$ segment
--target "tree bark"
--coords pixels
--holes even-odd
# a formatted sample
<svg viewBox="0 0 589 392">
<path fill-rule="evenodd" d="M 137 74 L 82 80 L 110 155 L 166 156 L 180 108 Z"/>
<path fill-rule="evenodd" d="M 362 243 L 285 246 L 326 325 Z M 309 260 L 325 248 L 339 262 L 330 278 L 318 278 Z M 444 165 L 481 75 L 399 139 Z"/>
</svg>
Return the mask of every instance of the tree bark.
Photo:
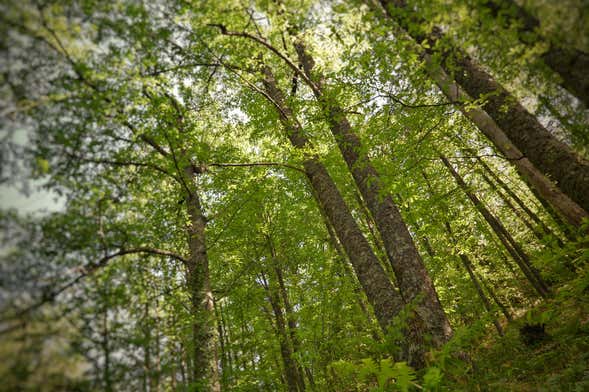
<svg viewBox="0 0 589 392">
<path fill-rule="evenodd" d="M 521 42 L 528 45 L 533 44 L 538 41 L 549 41 L 549 46 L 546 52 L 542 54 L 542 58 L 547 65 L 556 73 L 561 77 L 561 86 L 584 103 L 585 107 L 589 108 L 589 74 L 587 71 L 589 68 L 589 54 L 575 48 L 565 46 L 541 36 L 538 30 L 540 24 L 539 20 L 522 7 L 512 0 L 486 0 L 483 3 L 490 11 L 493 16 L 497 17 L 500 13 L 507 16 L 508 23 L 518 23 L 517 31 Z"/>
<path fill-rule="evenodd" d="M 220 384 L 218 367 L 217 339 L 214 316 L 214 308 L 213 297 L 210 284 L 208 259 L 205 238 L 206 219 L 204 216 L 196 189 L 190 185 L 189 192 L 186 196 L 186 205 L 190 223 L 187 229 L 187 238 L 189 250 L 189 256 L 187 262 L 187 280 L 191 301 L 191 308 L 193 320 L 193 335 L 194 341 L 193 356 L 193 382 L 204 391 L 220 392 Z M 197 171 L 191 164 L 185 168 L 185 184 L 193 184 Z"/>
<path fill-rule="evenodd" d="M 478 275 L 479 281 L 481 281 L 485 289 L 499 308 L 509 322 L 513 321 L 513 316 L 512 318 L 511 314 L 505 305 L 498 297 L 494 290 L 489 286 L 487 284 L 483 278 L 479 276 Z"/>
<path fill-rule="evenodd" d="M 338 238 L 354 269 L 356 275 L 373 309 L 381 328 L 386 331 L 393 319 L 403 307 L 403 301 L 384 270 L 356 222 L 333 180 L 323 165 L 316 157 L 307 155 L 303 163 L 305 173 L 310 183 L 319 204 L 327 219 L 334 229 Z M 306 149 L 310 144 L 301 127 L 296 120 L 291 109 L 285 105 L 284 96 L 270 70 L 266 66 L 263 81 L 267 97 L 276 108 L 279 114 L 279 118 L 285 129 L 289 140 L 294 147 L 300 149 Z"/>
<path fill-rule="evenodd" d="M 109 392 L 113 392 L 113 383 L 111 371 L 111 355 L 110 338 L 110 334 L 108 318 L 108 309 L 105 304 L 102 314 L 102 335 L 101 344 L 104 357 L 103 372 L 104 391 Z M 107 295 L 109 295 L 108 292 L 108 287 L 107 290 Z"/>
<path fill-rule="evenodd" d="M 567 221 L 576 226 L 580 226 L 583 218 L 589 218 L 589 162 L 583 159 L 570 148 L 555 138 L 506 90 L 466 54 L 454 48 L 443 53 L 441 66 L 432 60 L 432 50 L 422 50 L 422 55 L 426 63 L 428 73 L 448 98 L 457 104 L 464 115 L 471 120 L 516 167 L 522 178 L 539 192 Z M 434 28 L 432 33 L 425 35 L 409 28 L 410 24 L 424 22 L 407 8 L 405 0 L 379 0 L 389 18 L 397 20 L 400 24 L 416 42 L 428 41 L 429 46 L 433 48 L 442 36 L 439 28 Z M 486 101 L 482 108 L 466 106 L 460 103 L 470 101 L 471 97 L 476 98 L 485 97 Z M 397 7 L 398 17 L 391 11 Z M 449 77 L 448 73 L 452 74 L 454 80 Z M 550 179 L 556 181 L 556 186 Z"/>
<path fill-rule="evenodd" d="M 278 284 L 276 289 L 278 299 L 284 309 L 284 318 L 286 319 L 288 336 L 287 340 L 289 341 L 293 354 L 300 353 L 300 341 L 297 334 L 297 326 L 296 317 L 289 299 L 279 258 L 272 237 L 266 234 L 266 238 L 270 252 L 272 263 L 272 268 L 274 272 L 277 284 Z M 297 374 L 297 385 L 299 390 L 303 391 L 306 389 L 304 377 L 305 374 L 310 375 L 310 372 L 305 368 L 295 359 Z M 313 381 L 312 376 L 310 380 L 311 384 Z"/>
<path fill-rule="evenodd" d="M 372 165 L 362 146 L 360 139 L 353 130 L 343 110 L 333 97 L 329 97 L 324 88 L 324 77 L 314 70 L 314 61 L 301 41 L 296 41 L 295 46 L 301 64 L 308 78 L 314 81 L 314 86 L 310 86 L 316 98 L 327 117 L 328 123 L 346 163 L 381 235 L 389 261 L 395 274 L 404 303 L 414 305 L 416 314 L 421 320 L 423 330 L 414 333 L 430 336 L 433 347 L 439 347 L 451 337 L 452 331 L 449 322 L 441 305 L 431 279 L 404 221 L 390 194 L 384 193 L 380 177 Z"/>
</svg>

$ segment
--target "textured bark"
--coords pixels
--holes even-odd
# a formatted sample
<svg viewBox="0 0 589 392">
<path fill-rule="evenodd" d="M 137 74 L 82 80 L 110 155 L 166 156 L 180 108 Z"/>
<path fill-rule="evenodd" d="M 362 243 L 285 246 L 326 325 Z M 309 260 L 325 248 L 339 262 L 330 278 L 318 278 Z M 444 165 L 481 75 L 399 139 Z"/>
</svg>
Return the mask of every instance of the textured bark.
<svg viewBox="0 0 589 392">
<path fill-rule="evenodd" d="M 507 308 L 503 303 L 498 297 L 495 292 L 485 281 L 482 277 L 478 276 L 479 280 L 483 285 L 485 289 L 489 294 L 495 303 L 497 305 L 508 321 L 513 321 L 513 316 L 512 318 L 511 314 Z"/>
<path fill-rule="evenodd" d="M 231 332 L 228 324 L 226 321 L 226 317 L 224 307 L 219 303 L 219 315 L 218 320 L 223 332 L 223 336 L 225 341 L 226 359 L 226 367 L 222 369 L 222 379 L 227 385 L 232 376 L 235 362 L 234 357 L 232 346 Z"/>
<path fill-rule="evenodd" d="M 512 23 L 517 22 L 519 39 L 522 43 L 531 45 L 539 41 L 549 41 L 549 45 L 548 49 L 541 57 L 549 67 L 560 76 L 562 81 L 561 86 L 566 89 L 584 103 L 585 107 L 589 107 L 589 66 L 589 54 L 580 50 L 574 48 L 562 46 L 559 42 L 553 42 L 541 36 L 537 29 L 540 25 L 540 21 L 513 0 L 487 0 L 482 3 L 490 10 L 492 15 L 497 16 L 500 14 L 507 16 L 507 22 Z"/>
<path fill-rule="evenodd" d="M 482 107 L 505 133 L 511 142 L 543 173 L 555 181 L 558 187 L 585 211 L 589 211 L 589 162 L 578 155 L 568 146 L 557 139 L 507 91 L 493 79 L 491 75 L 476 65 L 472 59 L 465 55 L 460 57 L 454 56 L 453 63 L 457 64 L 461 71 L 454 74 L 455 79 L 471 97 L 488 96 L 487 101 Z"/>
<path fill-rule="evenodd" d="M 474 193 L 470 189 L 459 174 L 445 157 L 441 156 L 441 160 L 448 169 L 450 173 L 460 187 L 499 238 L 502 243 L 516 262 L 528 280 L 532 285 L 539 295 L 545 298 L 549 295 L 550 291 L 548 287 L 544 282 L 540 275 L 532 265 L 527 255 L 502 224 L 486 207 Z"/>
<path fill-rule="evenodd" d="M 481 277 L 475 275 L 480 283 L 481 282 L 485 289 L 489 294 L 505 316 L 507 320 L 512 321 L 512 318 L 510 314 L 507 309 L 492 290 L 486 285 L 485 280 Z M 434 195 L 433 189 L 429 180 L 429 179 L 423 170 L 421 173 L 426 183 L 430 196 L 433 197 Z M 456 240 L 451 229 L 449 222 L 445 223 L 446 230 L 455 244 L 456 244 Z M 505 262 L 508 268 L 511 272 L 515 272 L 511 265 L 505 257 Z M 490 238 L 494 240 L 494 236 Z M 433 249 L 431 252 L 433 256 Z M 503 253 L 500 254 L 503 255 Z"/>
<path fill-rule="evenodd" d="M 435 252 L 432 247 L 428 237 L 426 236 L 421 236 L 420 240 L 422 242 L 427 254 L 431 257 L 435 257 Z M 406 211 L 409 215 L 411 222 L 415 228 L 417 233 L 421 230 L 421 226 L 418 221 L 418 220 L 411 211 L 411 207 L 407 206 Z M 398 193 L 396 196 L 399 201 L 403 204 L 403 199 Z"/>
<path fill-rule="evenodd" d="M 427 71 L 442 91 L 452 102 L 456 102 L 465 116 L 471 120 L 516 167 L 521 176 L 571 224 L 579 226 L 583 218 L 589 218 L 589 162 L 583 159 L 570 148 L 555 138 L 506 90 L 468 56 L 457 48 L 443 53 L 442 67 L 436 64 L 424 49 L 421 53 L 427 65 Z M 395 18 L 416 42 L 428 41 L 432 49 L 442 35 L 439 28 L 434 28 L 432 34 L 424 35 L 414 29 L 408 29 L 409 23 L 424 22 L 408 8 L 404 0 L 380 0 L 380 4 L 384 7 L 389 18 Z M 464 106 L 458 103 L 481 97 L 487 98 L 482 108 Z M 398 8 L 398 16 L 390 11 L 394 8 Z M 454 80 L 449 77 L 448 72 L 454 76 Z"/>
<path fill-rule="evenodd" d="M 398 292 L 394 287 L 353 217 L 347 205 L 326 169 L 317 158 L 308 155 L 303 163 L 305 173 L 312 187 L 319 204 L 327 219 L 333 228 L 354 269 L 356 275 L 373 309 L 381 328 L 386 331 L 395 315 L 403 308 L 403 302 Z M 301 127 L 297 122 L 290 108 L 285 105 L 283 92 L 277 87 L 276 82 L 270 70 L 266 68 L 264 72 L 264 83 L 266 94 L 278 110 L 280 120 L 286 130 L 287 136 L 294 148 L 304 149 L 310 145 Z"/>
<path fill-rule="evenodd" d="M 191 310 L 193 318 L 193 340 L 194 338 L 192 380 L 202 391 L 220 391 L 220 383 L 217 362 L 217 337 L 214 318 L 214 308 L 213 297 L 210 285 L 209 268 L 205 237 L 206 220 L 203 214 L 199 198 L 195 189 L 191 189 L 186 196 L 186 205 L 190 223 L 187 229 L 188 237 L 189 256 L 187 262 L 187 282 L 191 300 Z M 185 181 L 188 185 L 193 183 L 196 172 L 194 166 L 188 166 L 185 170 Z"/>
<path fill-rule="evenodd" d="M 482 288 L 480 283 L 474 272 L 472 263 L 469 257 L 461 252 L 459 256 L 465 269 L 466 269 L 469 276 L 485 309 L 489 314 L 493 315 L 493 310 L 490 302 Z M 499 335 L 501 336 L 505 335 L 503 329 L 497 318 L 493 317 L 493 323 Z"/>
<path fill-rule="evenodd" d="M 324 77 L 313 69 L 314 61 L 305 48 L 303 43 L 298 41 L 295 45 L 300 61 L 308 78 L 314 80 L 313 92 L 327 117 L 331 131 L 360 192 L 375 222 L 384 244 L 387 256 L 395 274 L 404 303 L 414 305 L 422 330 L 414 333 L 426 335 L 431 338 L 431 344 L 435 347 L 439 347 L 451 337 L 452 331 L 449 323 L 428 273 L 402 217 L 390 194 L 384 194 L 380 177 L 372 165 L 362 146 L 360 139 L 353 130 L 342 109 L 335 100 L 327 96 L 324 90 Z"/>
<path fill-rule="evenodd" d="M 143 318 L 145 323 L 143 329 L 145 342 L 144 343 L 144 360 L 143 367 L 144 365 L 143 380 L 143 388 L 144 392 L 148 392 L 148 383 L 150 390 L 152 387 L 151 382 L 152 378 L 151 359 L 151 326 L 149 322 L 149 302 L 146 301 L 144 305 L 144 311 Z"/>
</svg>

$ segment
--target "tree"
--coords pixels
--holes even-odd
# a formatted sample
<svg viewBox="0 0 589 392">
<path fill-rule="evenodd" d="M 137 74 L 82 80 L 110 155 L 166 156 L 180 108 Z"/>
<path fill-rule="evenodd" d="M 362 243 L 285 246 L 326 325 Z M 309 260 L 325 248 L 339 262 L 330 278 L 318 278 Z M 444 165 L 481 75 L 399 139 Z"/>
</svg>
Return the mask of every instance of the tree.
<svg viewBox="0 0 589 392">
<path fill-rule="evenodd" d="M 417 8 L 389 10 L 413 34 L 436 39 L 408 49 L 405 34 L 380 21 L 360 2 L 287 1 L 151 2 L 124 0 L 102 3 L 58 1 L 2 5 L 0 60 L 3 128 L 9 131 L 1 151 L 3 184 L 40 184 L 65 200 L 58 211 L 29 214 L 2 210 L 0 219 L 0 321 L 2 390 L 280 391 L 457 389 L 492 377 L 477 371 L 493 362 L 479 354 L 509 349 L 510 354 L 546 364 L 545 357 L 519 343 L 517 329 L 524 323 L 545 323 L 557 343 L 565 332 L 568 343 L 550 346 L 552 359 L 581 339 L 586 277 L 586 232 L 578 208 L 512 144 L 509 154 L 492 146 L 498 140 L 510 142 L 511 136 L 484 110 L 494 96 L 456 102 L 457 75 L 449 60 L 463 61 L 459 47 L 473 42 L 472 58 L 487 59 L 492 51 L 487 32 L 472 32 L 469 18 L 440 11 L 434 22 L 457 21 L 444 37 L 432 36 L 413 11 L 430 20 L 443 2 L 415 2 Z M 512 85 L 501 75 L 506 91 L 523 95 L 524 84 Z M 489 119 L 491 141 L 476 128 Z M 520 58 L 516 65 L 527 76 L 529 64 Z M 560 109 L 561 95 L 544 97 Z M 579 365 L 565 370 L 570 378 L 578 374 Z M 540 84 L 549 83 L 547 75 L 535 75 Z M 567 320 L 562 331 L 552 317 Z M 451 7 L 468 9 L 458 0 Z M 28 140 L 18 140 L 19 128 Z"/>
<path fill-rule="evenodd" d="M 418 43 L 427 42 L 427 48 L 419 49 L 423 54 L 428 64 L 426 69 L 428 73 L 451 102 L 458 103 L 475 99 L 484 99 L 482 107 L 460 106 L 463 112 L 493 143 L 497 149 L 513 162 L 522 176 L 531 186 L 572 224 L 579 226 L 583 218 L 587 217 L 588 205 L 584 195 L 589 193 L 581 190 L 588 185 L 585 179 L 589 170 L 589 163 L 570 148 L 555 138 L 503 87 L 498 83 L 469 56 L 458 48 L 448 47 L 448 43 L 444 43 L 442 31 L 438 26 L 429 32 L 422 31 L 418 26 L 424 22 L 406 7 L 405 1 L 392 1 L 384 0 L 380 2 L 388 18 L 395 20 Z M 557 188 L 549 181 L 548 176 L 557 182 Z M 436 46 L 440 46 L 440 53 L 436 53 Z"/>
</svg>

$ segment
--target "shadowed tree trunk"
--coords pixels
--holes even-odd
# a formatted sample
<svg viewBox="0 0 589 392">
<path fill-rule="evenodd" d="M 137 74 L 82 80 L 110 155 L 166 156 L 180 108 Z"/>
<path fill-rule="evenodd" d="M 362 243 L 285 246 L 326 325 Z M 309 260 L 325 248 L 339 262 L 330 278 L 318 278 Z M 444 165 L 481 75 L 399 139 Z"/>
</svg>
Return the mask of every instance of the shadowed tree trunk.
<svg viewBox="0 0 589 392">
<path fill-rule="evenodd" d="M 301 344 L 297 332 L 297 323 L 295 314 L 289 298 L 285 283 L 284 281 L 283 272 L 280 266 L 276 266 L 275 271 L 279 286 L 280 295 L 284 305 L 288 328 L 294 352 L 299 354 L 301 351 Z M 314 378 L 311 370 L 307 367 L 299 364 L 298 369 L 301 376 L 301 389 L 305 388 L 303 373 L 307 378 L 312 390 L 313 389 L 314 383 Z"/>
<path fill-rule="evenodd" d="M 496 234 L 518 265 L 528 280 L 541 297 L 547 297 L 550 293 L 549 289 L 537 271 L 532 265 L 527 255 L 520 246 L 513 238 L 501 223 L 486 207 L 471 190 L 447 159 L 446 157 L 442 156 L 440 158 L 456 182 Z"/>
<path fill-rule="evenodd" d="M 262 272 L 261 279 L 274 316 L 274 323 L 275 329 L 279 343 L 283 365 L 285 381 L 289 392 L 301 392 L 305 390 L 304 382 L 293 354 L 293 349 L 288 335 L 285 317 L 276 283 L 269 281 L 265 273 Z"/>
<path fill-rule="evenodd" d="M 575 48 L 563 46 L 561 42 L 556 42 L 541 36 L 538 30 L 540 24 L 539 20 L 522 7 L 512 0 L 485 0 L 483 3 L 494 17 L 501 15 L 505 16 L 508 23 L 517 23 L 517 31 L 521 42 L 528 45 L 532 45 L 539 41 L 548 41 L 549 46 L 545 53 L 542 54 L 542 58 L 549 67 L 561 77 L 561 86 L 575 96 L 589 108 L 589 74 L 587 71 L 589 68 L 589 54 Z"/>
<path fill-rule="evenodd" d="M 500 198 L 503 202 L 521 221 L 534 235 L 538 240 L 542 242 L 545 234 L 539 230 L 531 223 L 521 210 L 517 209 L 514 205 L 509 199 L 495 184 L 485 173 L 481 173 L 482 178 L 487 184 Z"/>
<path fill-rule="evenodd" d="M 513 321 L 513 316 L 512 318 L 511 314 L 505 305 L 498 297 L 494 290 L 490 287 L 480 275 L 478 275 L 479 280 L 483 285 L 485 289 L 499 308 L 509 322 Z"/>
<path fill-rule="evenodd" d="M 511 188 L 506 182 L 491 169 L 481 157 L 477 157 L 477 160 L 483 169 L 484 173 L 489 176 L 484 176 L 485 180 L 491 185 L 492 181 L 487 177 L 489 177 L 495 181 L 499 186 L 527 215 L 530 218 L 539 226 L 545 235 L 553 235 L 562 247 L 562 240 L 554 235 L 552 231 L 539 216 L 530 209 L 526 204 Z"/>
<path fill-rule="evenodd" d="M 369 320 L 371 327 L 375 319 L 373 314 L 370 310 L 365 298 L 362 292 L 361 288 L 358 284 L 357 278 L 350 267 L 350 263 L 348 258 L 336 236 L 335 231 L 326 217 L 322 214 L 328 231 L 330 244 L 336 251 L 342 264 L 346 277 L 354 282 L 354 289 L 355 297 L 360 308 L 367 320 Z M 375 341 L 381 342 L 382 340 L 381 332 L 376 328 L 370 328 L 371 335 Z"/>
<path fill-rule="evenodd" d="M 458 104 L 464 115 L 471 120 L 516 167 L 521 176 L 571 224 L 579 226 L 584 218 L 589 217 L 589 162 L 583 159 L 570 148 L 552 136 L 548 130 L 487 72 L 478 65 L 465 53 L 455 48 L 443 52 L 441 65 L 433 62 L 433 49 L 420 49 L 427 66 L 427 72 L 450 100 Z M 424 34 L 409 26 L 415 23 L 421 24 L 425 22 L 407 6 L 405 0 L 379 0 L 388 17 L 397 21 L 417 43 L 427 41 L 430 48 L 434 48 L 443 35 L 436 26 L 430 34 Z M 486 100 L 482 108 L 468 107 L 461 104 L 484 96 Z M 556 186 L 548 177 L 557 182 Z"/>
<path fill-rule="evenodd" d="M 224 389 L 228 384 L 230 375 L 232 371 L 231 355 L 230 351 L 228 334 L 223 313 L 223 306 L 218 301 L 214 301 L 215 317 L 217 321 L 217 330 L 220 346 L 221 385 L 221 389 Z"/>
<path fill-rule="evenodd" d="M 517 272 L 507 257 L 502 250 L 501 243 L 497 241 L 496 237 L 491 233 L 487 227 L 483 227 L 482 231 L 486 237 L 496 245 L 500 250 L 499 255 L 501 259 L 504 263 L 507 268 L 512 274 L 517 275 Z M 491 288 L 486 285 L 485 281 L 482 277 L 478 276 L 479 281 L 482 283 L 486 290 L 493 299 L 498 306 L 509 321 L 512 321 L 512 318 L 510 314 L 507 309 L 499 299 Z M 422 169 L 421 174 L 425 181 L 430 197 L 433 197 L 435 194 L 431 183 L 426 173 Z M 448 208 L 445 205 L 444 208 Z"/>
<path fill-rule="evenodd" d="M 114 391 L 113 386 L 112 374 L 111 367 L 111 357 L 110 334 L 109 324 L 108 317 L 108 309 L 105 304 L 105 306 L 101 315 L 102 317 L 102 324 L 101 337 L 100 344 L 103 352 L 104 360 L 102 372 L 102 376 L 104 385 L 104 389 L 106 392 L 110 392 Z M 108 285 L 107 287 L 107 296 L 108 294 Z"/>
<path fill-rule="evenodd" d="M 273 271 L 278 285 L 277 288 L 278 298 L 284 310 L 284 316 L 287 322 L 288 338 L 294 354 L 299 353 L 301 345 L 297 333 L 297 324 L 294 312 L 288 295 L 281 265 L 272 237 L 269 235 L 265 235 L 270 252 L 273 266 Z M 310 384 L 313 384 L 313 378 L 308 368 L 303 369 L 303 366 L 295 360 L 297 371 L 297 380 L 298 388 L 302 391 L 306 389 L 305 385 L 304 376 L 306 374 L 309 380 Z"/>
<path fill-rule="evenodd" d="M 393 319 L 403 307 L 402 299 L 392 283 L 354 219 L 347 205 L 326 169 L 317 157 L 307 155 L 303 163 L 305 173 L 312 187 L 316 198 L 327 219 L 333 228 L 354 269 L 356 275 L 372 307 L 382 329 L 386 331 Z M 285 105 L 284 96 L 269 68 L 265 67 L 263 71 L 264 75 L 263 81 L 265 89 L 264 95 L 277 109 L 279 118 L 285 129 L 289 140 L 294 147 L 300 149 L 306 149 L 310 144 L 303 131 L 301 126 L 296 120 L 291 109 Z"/>
<path fill-rule="evenodd" d="M 360 192 L 375 222 L 384 244 L 387 256 L 395 274 L 404 303 L 414 305 L 421 329 L 413 334 L 428 336 L 433 346 L 438 347 L 445 343 L 452 335 L 451 328 L 428 273 L 402 217 L 390 194 L 384 192 L 380 177 L 372 165 L 362 146 L 360 139 L 353 130 L 342 109 L 337 103 L 337 99 L 328 95 L 324 88 L 324 77 L 314 70 L 314 61 L 301 41 L 296 41 L 295 46 L 300 62 L 308 79 L 314 81 L 311 89 L 327 117 L 331 131 Z M 425 347 L 414 347 L 417 351 Z"/>
<path fill-rule="evenodd" d="M 495 316 L 491 304 L 484 291 L 474 271 L 474 267 L 470 259 L 464 252 L 460 251 L 459 253 L 459 257 L 472 282 L 483 305 L 485 309 L 493 319 L 493 323 L 499 335 L 503 337 L 504 333 L 503 329 Z M 456 246 L 458 242 L 454 235 L 449 222 L 444 222 L 445 229 L 454 246 Z"/>
<path fill-rule="evenodd" d="M 470 278 L 485 309 L 493 319 L 492 321 L 500 336 L 504 335 L 503 329 L 495 316 L 494 316 L 492 307 L 489 300 L 485 294 L 477 277 L 474 272 L 474 269 L 469 257 L 461 251 L 459 257 Z M 422 236 L 422 241 L 426 250 L 430 257 L 435 257 L 435 252 L 427 236 Z M 448 222 L 444 222 L 445 229 L 454 247 L 458 244 L 458 242 L 454 235 Z M 413 224 L 417 230 L 420 230 L 420 225 L 415 218 Z M 399 194 L 397 196 L 398 200 L 402 200 Z M 414 215 L 409 212 L 410 216 Z"/>
</svg>

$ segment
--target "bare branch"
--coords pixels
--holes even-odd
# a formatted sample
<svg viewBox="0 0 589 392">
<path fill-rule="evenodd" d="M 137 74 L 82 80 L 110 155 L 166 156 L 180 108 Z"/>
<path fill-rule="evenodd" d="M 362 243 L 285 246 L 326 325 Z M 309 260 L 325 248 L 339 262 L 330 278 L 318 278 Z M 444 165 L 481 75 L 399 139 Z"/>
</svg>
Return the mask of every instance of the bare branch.
<svg viewBox="0 0 589 392">
<path fill-rule="evenodd" d="M 115 258 L 131 254 L 142 254 L 140 253 L 169 257 L 186 264 L 188 260 L 174 252 L 150 247 L 139 247 L 130 249 L 123 249 L 110 255 L 105 256 L 96 262 L 83 269 L 83 272 L 67 283 L 53 291 L 43 294 L 42 298 L 37 302 L 27 307 L 16 312 L 15 315 L 0 321 L 7 321 L 20 318 L 48 303 L 52 302 L 61 294 L 101 268 L 107 265 L 109 261 Z M 10 326 L 0 331 L 0 335 L 7 333 L 15 329 L 14 326 Z"/>
<path fill-rule="evenodd" d="M 261 45 L 265 47 L 275 54 L 281 59 L 298 75 L 299 75 L 311 89 L 315 90 L 318 88 L 314 82 L 306 75 L 304 71 L 300 69 L 297 65 L 284 54 L 276 48 L 265 39 L 256 36 L 246 32 L 241 32 L 229 31 L 224 25 L 220 24 L 207 24 L 210 26 L 219 28 L 219 29 L 223 35 L 240 37 L 245 38 L 252 40 Z"/>
<path fill-rule="evenodd" d="M 298 171 L 305 174 L 304 169 L 297 167 L 293 165 L 277 162 L 256 162 L 252 163 L 209 163 L 205 166 L 222 167 L 244 167 L 267 166 L 276 166 L 283 167 Z"/>
</svg>

